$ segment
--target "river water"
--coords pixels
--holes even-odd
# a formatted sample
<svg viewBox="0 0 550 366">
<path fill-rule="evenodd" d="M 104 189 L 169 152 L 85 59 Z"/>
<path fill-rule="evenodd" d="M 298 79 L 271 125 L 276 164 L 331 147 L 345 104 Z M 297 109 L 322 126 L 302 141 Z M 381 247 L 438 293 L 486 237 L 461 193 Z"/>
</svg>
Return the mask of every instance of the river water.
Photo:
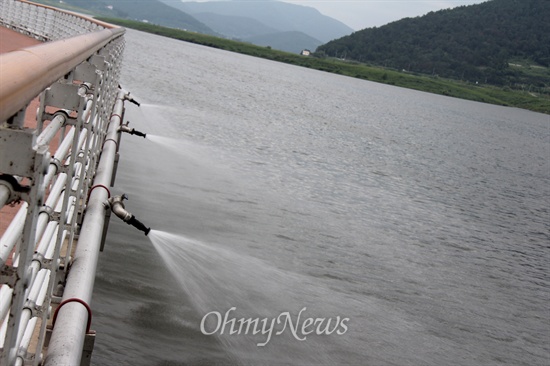
<svg viewBox="0 0 550 366">
<path fill-rule="evenodd" d="M 271 365 L 550 365 L 550 254 L 550 116 L 403 89 L 239 55 L 129 30 L 121 84 L 143 104 L 140 108 L 129 106 L 126 115 L 132 126 L 149 134 L 149 139 L 124 135 L 115 193 L 128 193 L 126 208 L 153 229 L 149 238 L 115 218 L 111 219 L 106 247 L 100 259 L 93 302 L 93 326 L 98 334 L 92 360 L 94 365 L 197 365 L 224 364 Z M 276 326 L 268 342 L 268 332 L 229 332 L 232 319 L 257 319 Z M 222 335 L 217 313 L 228 321 Z M 316 326 L 331 319 L 330 332 Z M 302 328 L 308 318 L 313 326 Z"/>
</svg>

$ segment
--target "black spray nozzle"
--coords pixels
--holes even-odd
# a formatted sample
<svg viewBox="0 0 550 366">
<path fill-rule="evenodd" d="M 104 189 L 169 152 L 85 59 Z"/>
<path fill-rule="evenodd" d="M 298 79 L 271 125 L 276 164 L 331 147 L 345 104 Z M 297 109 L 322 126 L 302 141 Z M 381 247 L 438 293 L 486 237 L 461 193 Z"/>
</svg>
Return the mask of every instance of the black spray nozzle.
<svg viewBox="0 0 550 366">
<path fill-rule="evenodd" d="M 129 120 L 127 123 L 122 125 L 119 127 L 119 131 L 128 133 L 132 135 L 136 135 L 139 136 L 146 138 L 146 133 L 141 132 L 129 127 L 129 122 L 130 124 Z"/>
<path fill-rule="evenodd" d="M 146 236 L 147 236 L 151 229 L 147 227 L 142 223 L 138 220 L 136 219 L 134 215 L 132 215 L 130 219 L 127 222 L 128 225 L 132 225 L 133 226 L 139 230 L 144 232 Z"/>
<path fill-rule="evenodd" d="M 146 138 L 146 133 L 143 133 L 134 129 L 133 128 L 133 133 L 131 134 L 134 134 L 138 136 L 140 136 L 144 138 Z"/>
<path fill-rule="evenodd" d="M 132 97 L 131 98 L 130 93 L 128 93 L 125 97 L 125 99 L 138 106 L 139 108 L 140 104 L 140 103 Z"/>
</svg>

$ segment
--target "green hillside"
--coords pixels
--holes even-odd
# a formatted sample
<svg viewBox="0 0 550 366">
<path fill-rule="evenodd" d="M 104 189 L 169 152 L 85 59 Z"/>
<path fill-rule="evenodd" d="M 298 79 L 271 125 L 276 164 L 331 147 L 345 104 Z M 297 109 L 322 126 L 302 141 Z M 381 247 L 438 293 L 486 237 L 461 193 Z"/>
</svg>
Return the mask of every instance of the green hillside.
<svg viewBox="0 0 550 366">
<path fill-rule="evenodd" d="M 298 54 L 305 49 L 314 49 L 323 43 L 302 32 L 296 31 L 290 31 L 288 32 L 280 32 L 272 34 L 269 34 L 246 38 L 242 39 L 242 41 L 252 43 L 256 45 L 270 47 L 275 49 Z"/>
<path fill-rule="evenodd" d="M 378 28 L 371 28 L 360 31 L 318 47 L 316 54 L 378 65 L 402 71 L 445 77 L 476 83 L 490 84 L 541 93 L 550 93 L 550 0 L 491 0 L 480 4 L 433 12 L 421 17 L 403 19 Z"/>
<path fill-rule="evenodd" d="M 271 60 L 372 81 L 475 101 L 522 108 L 544 113 L 550 113 L 550 95 L 546 94 L 538 95 L 532 92 L 484 85 L 470 84 L 453 80 L 428 76 L 416 75 L 358 63 L 329 58 L 308 57 L 242 42 L 191 32 L 157 26 L 141 22 L 109 18 L 101 18 L 101 20 L 126 27 L 184 41 Z"/>
</svg>

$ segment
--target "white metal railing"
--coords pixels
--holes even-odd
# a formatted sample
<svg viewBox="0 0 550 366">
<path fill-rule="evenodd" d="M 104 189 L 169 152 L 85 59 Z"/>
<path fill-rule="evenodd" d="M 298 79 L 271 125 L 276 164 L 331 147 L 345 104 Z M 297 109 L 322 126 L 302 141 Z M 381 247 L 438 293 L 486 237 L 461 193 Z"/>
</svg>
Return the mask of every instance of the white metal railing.
<svg viewBox="0 0 550 366">
<path fill-rule="evenodd" d="M 23 1 L 5 0 L 0 1 L 0 24 L 44 41 L 53 41 L 63 39 L 104 29 L 108 26 L 104 23 L 96 21 L 68 12 L 63 12 L 53 8 Z"/>
<path fill-rule="evenodd" d="M 0 0 L 0 24 L 48 42 L 27 49 L 0 55 L 0 210 L 6 203 L 23 202 L 8 228 L 0 239 L 0 365 L 76 365 L 89 363 L 89 355 L 84 344 L 93 337 L 87 324 L 91 315 L 89 309 L 97 259 L 102 240 L 106 217 L 105 203 L 108 197 L 113 175 L 124 108 L 123 102 L 130 97 L 118 87 L 118 78 L 124 44 L 123 29 L 70 13 L 24 1 Z M 47 331 L 48 320 L 53 316 L 51 307 L 61 303 L 55 312 L 56 324 L 51 331 Z M 33 128 L 24 127 L 25 118 L 37 114 Z M 39 96 L 38 112 L 30 110 L 29 103 Z M 47 333 L 51 333 L 47 356 L 42 353 Z M 78 236 L 78 248 L 73 255 L 73 244 Z M 55 136 L 60 138 L 57 146 L 52 145 Z"/>
</svg>

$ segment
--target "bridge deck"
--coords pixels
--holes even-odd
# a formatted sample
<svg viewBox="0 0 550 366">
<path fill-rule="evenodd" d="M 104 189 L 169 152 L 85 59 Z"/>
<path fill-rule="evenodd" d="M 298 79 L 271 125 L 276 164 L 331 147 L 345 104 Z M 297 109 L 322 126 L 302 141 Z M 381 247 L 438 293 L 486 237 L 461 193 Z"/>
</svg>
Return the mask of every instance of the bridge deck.
<svg viewBox="0 0 550 366">
<path fill-rule="evenodd" d="M 42 43 L 34 38 L 29 37 L 10 29 L 0 26 L 0 54 L 35 45 Z M 13 217 L 19 209 L 19 205 L 12 206 L 8 205 L 4 207 L 0 207 L 0 236 L 3 234 Z M 35 127 L 36 123 L 35 117 L 37 112 L 28 112 L 25 121 L 25 127 Z M 36 111 L 39 105 L 37 97 L 29 106 L 29 111 Z"/>
<path fill-rule="evenodd" d="M 27 47 L 38 44 L 41 42 L 31 37 L 29 37 L 15 31 L 4 27 L 0 27 L 0 54 L 13 51 L 18 49 Z"/>
</svg>

